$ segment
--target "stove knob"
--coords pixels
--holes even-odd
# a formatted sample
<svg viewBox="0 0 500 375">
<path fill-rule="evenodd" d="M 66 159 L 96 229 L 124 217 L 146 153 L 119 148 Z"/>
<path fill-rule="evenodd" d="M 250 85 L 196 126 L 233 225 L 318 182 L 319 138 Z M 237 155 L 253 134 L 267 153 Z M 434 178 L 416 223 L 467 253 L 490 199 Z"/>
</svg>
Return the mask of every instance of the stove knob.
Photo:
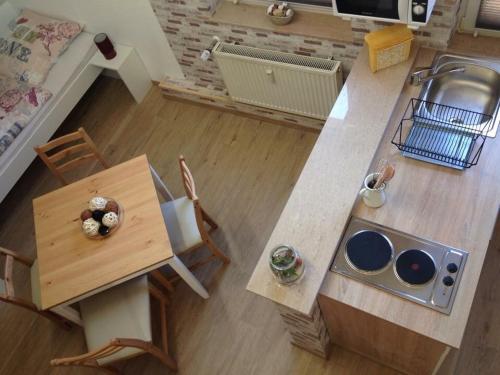
<svg viewBox="0 0 500 375">
<path fill-rule="evenodd" d="M 458 266 L 454 263 L 449 263 L 447 266 L 447 268 L 448 272 L 452 273 L 456 273 L 458 270 Z"/>
<path fill-rule="evenodd" d="M 425 7 L 421 5 L 415 5 L 412 10 L 414 15 L 421 15 L 425 13 Z"/>
<path fill-rule="evenodd" d="M 453 278 L 449 276 L 445 276 L 442 280 L 442 281 L 444 285 L 449 287 L 453 285 L 454 284 L 454 280 Z"/>
</svg>

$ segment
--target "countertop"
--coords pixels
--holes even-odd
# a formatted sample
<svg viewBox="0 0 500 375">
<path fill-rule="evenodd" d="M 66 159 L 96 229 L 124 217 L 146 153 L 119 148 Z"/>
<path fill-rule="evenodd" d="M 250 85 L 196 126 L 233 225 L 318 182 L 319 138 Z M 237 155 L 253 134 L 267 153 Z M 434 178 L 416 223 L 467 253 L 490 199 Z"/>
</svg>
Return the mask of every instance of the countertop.
<svg viewBox="0 0 500 375">
<path fill-rule="evenodd" d="M 248 290 L 302 313 L 309 314 L 313 306 L 334 255 L 336 249 L 357 198 L 358 191 L 372 161 L 411 68 L 419 46 L 414 43 L 410 60 L 373 74 L 369 68 L 367 47 L 361 51 L 300 176 L 247 285 Z M 280 286 L 273 277 L 268 267 L 268 257 L 272 248 L 283 243 L 293 245 L 303 256 L 306 267 L 305 276 L 298 285 L 291 286 Z"/>
<path fill-rule="evenodd" d="M 487 139 L 478 165 L 464 171 L 459 171 L 403 157 L 390 142 L 410 98 L 417 97 L 421 88 L 406 84 L 370 169 L 374 171 L 379 158 L 388 158 L 396 164 L 396 174 L 388 186 L 388 199 L 385 205 L 377 209 L 368 208 L 359 199 L 353 210 L 352 215 L 407 233 L 468 251 L 469 255 L 451 314 L 446 315 L 408 301 L 332 272 L 328 272 L 321 290 L 321 294 L 456 348 L 460 347 L 491 235 L 497 218 L 500 202 L 500 137 Z M 433 50 L 421 49 L 415 65 L 420 66 L 430 65 L 435 54 Z"/>
</svg>

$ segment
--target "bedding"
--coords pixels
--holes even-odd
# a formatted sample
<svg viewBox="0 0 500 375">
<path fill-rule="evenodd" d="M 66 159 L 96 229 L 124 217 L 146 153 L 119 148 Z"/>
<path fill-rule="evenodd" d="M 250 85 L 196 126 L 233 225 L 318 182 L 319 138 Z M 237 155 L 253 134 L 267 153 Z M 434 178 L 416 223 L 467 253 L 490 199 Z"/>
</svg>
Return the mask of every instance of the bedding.
<svg viewBox="0 0 500 375">
<path fill-rule="evenodd" d="M 28 84 L 14 79 L 10 77 L 0 75 L 0 156 L 2 155 L 31 120 L 40 110 L 52 95 L 50 91 L 42 87 Z"/>
<path fill-rule="evenodd" d="M 82 31 L 75 39 L 68 48 L 68 49 L 58 60 L 56 64 L 52 67 L 46 80 L 41 86 L 51 92 L 52 96 L 25 127 L 22 131 L 8 148 L 0 157 L 0 180 L 3 171 L 8 166 L 17 158 L 19 153 L 27 141 L 43 127 L 45 119 L 51 112 L 57 108 L 69 88 L 88 63 L 89 59 L 93 56 L 96 50 L 96 46 L 93 42 L 93 35 Z"/>
<path fill-rule="evenodd" d="M 25 8 L 16 18 L 9 23 L 10 36 L 0 35 L 0 73 L 31 84 L 40 84 L 44 82 L 50 69 L 57 59 L 67 48 L 72 41 L 82 30 L 82 25 L 75 22 L 47 17 Z"/>
</svg>

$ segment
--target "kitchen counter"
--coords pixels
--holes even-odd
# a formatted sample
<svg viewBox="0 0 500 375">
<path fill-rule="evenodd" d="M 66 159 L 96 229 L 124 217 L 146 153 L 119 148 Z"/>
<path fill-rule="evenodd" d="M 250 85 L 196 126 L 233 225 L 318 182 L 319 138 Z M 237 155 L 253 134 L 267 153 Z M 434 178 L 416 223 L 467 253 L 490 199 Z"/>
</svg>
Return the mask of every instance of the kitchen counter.
<svg viewBox="0 0 500 375">
<path fill-rule="evenodd" d="M 310 315 L 316 303 L 316 298 L 327 273 L 335 251 L 356 200 L 359 188 L 378 147 L 419 49 L 415 43 L 410 60 L 374 74 L 370 71 L 368 63 L 368 53 L 366 46 L 360 53 L 287 203 L 259 260 L 248 284 L 247 289 L 299 313 Z M 268 257 L 272 248 L 281 243 L 289 244 L 297 248 L 304 258 L 306 267 L 306 275 L 298 285 L 289 287 L 279 286 L 269 270 Z"/>
<path fill-rule="evenodd" d="M 311 314 L 318 292 L 322 295 L 452 347 L 459 348 L 464 333 L 485 255 L 497 216 L 500 199 L 500 141 L 496 138 L 487 140 L 478 165 L 464 171 L 459 171 L 402 157 L 399 152 L 390 142 L 410 98 L 417 97 L 421 88 L 404 84 L 415 58 L 416 47 L 411 59 L 405 63 L 374 74 L 369 71 L 366 50 L 361 53 L 338 99 L 247 286 L 249 290 L 302 314 Z M 358 217 L 410 234 L 468 251 L 470 255 L 456 297 L 451 315 L 445 315 L 327 270 L 351 214 Z M 281 243 L 292 244 L 302 253 L 306 264 L 306 275 L 300 284 L 290 287 L 278 286 L 268 269 L 268 254 L 273 247 Z M 379 209 L 368 208 L 357 200 L 357 194 L 364 177 L 380 158 L 389 158 L 397 164 L 396 176 L 388 187 L 388 203 Z M 415 65 L 430 65 L 436 51 L 421 48 Z"/>
<path fill-rule="evenodd" d="M 491 237 L 497 217 L 500 204 L 500 137 L 487 139 L 477 166 L 460 171 L 403 157 L 394 145 L 390 143 L 410 98 L 418 96 L 421 88 L 406 84 L 370 169 L 375 170 L 379 158 L 391 159 L 396 165 L 396 173 L 387 190 L 388 198 L 385 205 L 377 209 L 367 207 L 359 199 L 351 214 L 357 217 L 426 239 L 468 251 L 469 255 L 451 314 L 449 316 L 392 295 L 335 273 L 329 272 L 322 286 L 322 295 L 455 348 L 459 348 L 465 330 L 489 241 Z M 415 65 L 420 66 L 430 65 L 435 54 L 433 50 L 421 49 Z"/>
</svg>

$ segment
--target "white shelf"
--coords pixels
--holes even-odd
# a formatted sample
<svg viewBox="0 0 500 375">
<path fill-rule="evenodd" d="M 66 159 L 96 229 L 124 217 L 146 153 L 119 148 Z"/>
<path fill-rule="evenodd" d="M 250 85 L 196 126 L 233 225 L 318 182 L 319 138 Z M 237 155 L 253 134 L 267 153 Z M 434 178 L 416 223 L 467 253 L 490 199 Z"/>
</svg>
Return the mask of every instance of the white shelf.
<svg viewBox="0 0 500 375">
<path fill-rule="evenodd" d="M 117 44 L 115 42 L 114 46 L 117 54 L 113 59 L 108 60 L 104 56 L 98 49 L 90 61 L 92 65 L 105 69 L 108 69 L 116 72 L 123 81 L 136 101 L 136 102 L 140 103 L 146 95 L 152 85 L 151 79 L 139 55 L 133 47 Z"/>
<path fill-rule="evenodd" d="M 91 60 L 92 64 L 106 69 L 115 70 L 115 71 L 119 69 L 127 59 L 133 51 L 134 49 L 133 47 L 115 44 L 114 45 L 117 55 L 113 59 L 107 60 L 101 52 L 98 49 Z"/>
</svg>

